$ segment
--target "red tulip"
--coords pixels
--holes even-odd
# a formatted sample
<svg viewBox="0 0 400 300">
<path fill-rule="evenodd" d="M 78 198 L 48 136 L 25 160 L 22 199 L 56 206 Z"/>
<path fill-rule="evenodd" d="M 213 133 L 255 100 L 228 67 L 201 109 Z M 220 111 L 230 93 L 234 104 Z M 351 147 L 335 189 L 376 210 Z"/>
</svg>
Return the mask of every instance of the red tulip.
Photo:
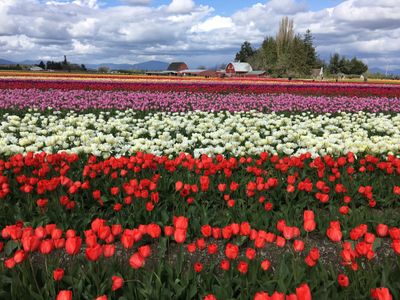
<svg viewBox="0 0 400 300">
<path fill-rule="evenodd" d="M 212 229 L 210 225 L 203 225 L 201 228 L 201 232 L 204 237 L 210 237 L 212 233 Z"/>
<path fill-rule="evenodd" d="M 202 299 L 205 300 L 217 300 L 217 299 L 213 294 L 209 294 L 207 295 Z"/>
<path fill-rule="evenodd" d="M 115 245 L 113 244 L 107 244 L 102 246 L 103 248 L 103 253 L 104 257 L 112 257 L 115 253 Z"/>
<path fill-rule="evenodd" d="M 268 293 L 264 292 L 257 292 L 254 297 L 254 300 L 269 300 L 271 299 Z"/>
<path fill-rule="evenodd" d="M 329 239 L 335 242 L 337 242 L 341 241 L 342 237 L 342 233 L 340 228 L 340 224 L 339 221 L 332 221 L 331 223 L 330 221 L 330 227 L 327 229 L 327 233 L 326 233 Z"/>
<path fill-rule="evenodd" d="M 196 262 L 194 265 L 194 269 L 196 273 L 200 273 L 203 269 L 203 265 L 199 262 Z"/>
<path fill-rule="evenodd" d="M 121 238 L 121 242 L 124 248 L 128 249 L 132 247 L 133 247 L 135 241 L 133 235 L 131 231 L 125 230 L 122 235 Z"/>
<path fill-rule="evenodd" d="M 311 291 L 309 287 L 306 283 L 304 283 L 297 288 L 296 289 L 296 295 L 298 300 L 311 300 L 312 298 Z"/>
<path fill-rule="evenodd" d="M 349 285 L 349 279 L 346 275 L 342 274 L 339 274 L 337 279 L 340 286 L 343 287 L 348 287 Z"/>
<path fill-rule="evenodd" d="M 174 217 L 173 223 L 175 228 L 180 229 L 186 230 L 188 227 L 188 218 L 181 216 L 177 217 Z"/>
<path fill-rule="evenodd" d="M 111 233 L 115 236 L 117 236 L 121 234 L 122 232 L 122 226 L 119 224 L 115 224 L 111 226 Z"/>
<path fill-rule="evenodd" d="M 304 242 L 300 240 L 295 240 L 293 244 L 293 247 L 296 252 L 302 252 L 304 248 Z"/>
<path fill-rule="evenodd" d="M 13 259 L 15 258 L 10 258 L 4 261 L 4 265 L 9 269 L 15 268 L 14 267 L 16 264 L 15 260 Z"/>
<path fill-rule="evenodd" d="M 56 300 L 72 300 L 72 291 L 66 290 L 61 290 L 58 294 Z"/>
<path fill-rule="evenodd" d="M 371 297 L 375 300 L 391 300 L 393 299 L 391 294 L 388 288 L 383 287 L 381 288 L 376 288 L 371 290 Z"/>
<path fill-rule="evenodd" d="M 106 295 L 103 295 L 98 297 L 94 300 L 107 300 L 108 299 Z"/>
<path fill-rule="evenodd" d="M 230 262 L 227 260 L 225 259 L 221 261 L 220 266 L 222 270 L 228 271 L 230 268 Z"/>
<path fill-rule="evenodd" d="M 252 248 L 247 248 L 246 251 L 246 256 L 249 260 L 253 260 L 256 254 L 256 251 Z"/>
<path fill-rule="evenodd" d="M 282 248 L 286 245 L 286 241 L 283 237 L 279 236 L 277 236 L 275 242 L 278 247 Z"/>
<path fill-rule="evenodd" d="M 99 231 L 100 227 L 105 226 L 106 224 L 106 220 L 101 219 L 97 218 L 92 221 L 91 227 L 93 231 L 97 233 Z"/>
<path fill-rule="evenodd" d="M 32 236 L 28 236 L 22 237 L 21 241 L 22 243 L 23 249 L 27 252 L 32 252 L 36 251 L 39 247 L 41 243 L 40 239 L 34 235 Z"/>
<path fill-rule="evenodd" d="M 98 233 L 98 237 L 103 240 L 106 240 L 109 235 L 111 234 L 111 228 L 108 226 L 100 226 L 97 232 Z"/>
<path fill-rule="evenodd" d="M 61 239 L 57 239 L 53 240 L 54 245 L 56 249 L 59 249 L 64 248 L 65 244 L 65 239 L 63 238 L 59 238 Z"/>
<path fill-rule="evenodd" d="M 151 236 L 154 239 L 160 237 L 161 233 L 161 227 L 157 224 L 149 224 L 146 229 L 147 234 Z"/>
<path fill-rule="evenodd" d="M 387 236 L 388 232 L 388 226 L 384 224 L 378 224 L 376 228 L 376 233 L 377 231 L 378 236 L 383 237 Z"/>
<path fill-rule="evenodd" d="M 129 262 L 131 266 L 133 269 L 137 269 L 141 268 L 144 264 L 145 263 L 145 259 L 139 254 L 141 253 L 135 252 L 130 258 Z"/>
<path fill-rule="evenodd" d="M 64 269 L 60 268 L 56 269 L 53 272 L 53 277 L 55 281 L 59 281 L 62 280 L 62 279 L 64 275 Z"/>
<path fill-rule="evenodd" d="M 17 250 L 14 254 L 13 258 L 15 262 L 15 263 L 19 264 L 20 263 L 26 258 L 26 254 L 24 250 Z"/>
<path fill-rule="evenodd" d="M 102 249 L 101 245 L 97 244 L 93 247 L 90 247 L 86 248 L 85 254 L 87 259 L 91 261 L 97 261 L 100 257 L 102 253 Z"/>
<path fill-rule="evenodd" d="M 124 281 L 122 277 L 116 276 L 112 276 L 112 291 L 115 291 L 119 289 L 123 286 Z"/>
<path fill-rule="evenodd" d="M 217 253 L 218 252 L 218 248 L 217 244 L 209 244 L 207 250 L 208 254 L 212 255 Z"/>
<path fill-rule="evenodd" d="M 165 236 L 169 237 L 169 236 L 173 235 L 174 231 L 174 228 L 171 226 L 165 226 L 164 228 L 164 232 Z"/>
<path fill-rule="evenodd" d="M 238 271 L 243 274 L 246 274 L 248 271 L 248 263 L 244 262 L 245 261 L 240 261 L 238 264 Z"/>
<path fill-rule="evenodd" d="M 65 248 L 67 253 L 71 255 L 75 255 L 79 253 L 82 241 L 83 240 L 79 237 L 68 237 L 65 243 Z"/>
<path fill-rule="evenodd" d="M 226 257 L 230 259 L 236 259 L 238 256 L 239 251 L 239 247 L 238 246 L 234 244 L 228 243 L 226 246 L 225 253 Z"/>
<path fill-rule="evenodd" d="M 186 230 L 184 229 L 177 228 L 174 233 L 174 238 L 177 243 L 183 243 L 185 241 L 186 237 Z"/>
<path fill-rule="evenodd" d="M 393 240 L 391 245 L 393 250 L 394 250 L 396 254 L 400 255 L 400 240 Z"/>
<path fill-rule="evenodd" d="M 263 260 L 261 263 L 261 268 L 265 271 L 269 269 L 271 264 L 269 260 L 265 259 L 267 260 Z"/>
<path fill-rule="evenodd" d="M 143 258 L 146 258 L 150 256 L 151 254 L 151 249 L 149 245 L 145 245 L 138 248 L 139 255 L 140 254 Z"/>
</svg>

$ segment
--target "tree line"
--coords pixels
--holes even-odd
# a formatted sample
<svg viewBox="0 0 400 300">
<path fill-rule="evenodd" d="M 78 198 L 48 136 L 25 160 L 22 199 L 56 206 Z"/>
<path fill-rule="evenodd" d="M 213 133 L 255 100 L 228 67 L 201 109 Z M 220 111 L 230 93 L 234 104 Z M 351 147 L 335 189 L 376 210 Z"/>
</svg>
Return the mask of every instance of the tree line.
<svg viewBox="0 0 400 300">
<path fill-rule="evenodd" d="M 313 69 L 319 69 L 323 67 L 328 70 L 331 74 L 349 74 L 360 75 L 368 70 L 368 66 L 356 58 L 348 59 L 337 54 L 332 55 L 328 65 L 323 60 L 319 58 L 313 43 L 313 37 L 309 29 L 304 35 L 295 34 L 293 27 L 293 21 L 286 16 L 280 21 L 279 29 L 275 37 L 267 36 L 262 43 L 260 48 L 254 49 L 250 42 L 246 41 L 241 45 L 241 49 L 236 55 L 235 60 L 250 63 L 254 69 L 258 69 L 265 70 L 269 75 L 273 76 L 282 77 L 286 76 L 293 77 L 307 76 L 311 75 Z"/>
<path fill-rule="evenodd" d="M 87 71 L 87 67 L 83 64 L 79 65 L 80 64 L 72 64 L 68 62 L 66 56 L 64 56 L 64 60 L 62 61 L 57 62 L 53 61 L 47 61 L 46 64 L 42 61 L 38 64 L 36 66 L 40 67 L 43 69 L 61 71 L 70 71 L 68 72 L 75 71 Z"/>
</svg>

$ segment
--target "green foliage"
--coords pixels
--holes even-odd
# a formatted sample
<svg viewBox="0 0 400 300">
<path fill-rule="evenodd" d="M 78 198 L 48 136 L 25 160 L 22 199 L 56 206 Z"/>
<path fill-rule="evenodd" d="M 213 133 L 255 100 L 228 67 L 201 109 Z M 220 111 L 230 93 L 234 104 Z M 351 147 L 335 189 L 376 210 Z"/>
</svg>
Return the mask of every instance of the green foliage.
<svg viewBox="0 0 400 300">
<path fill-rule="evenodd" d="M 335 54 L 331 56 L 328 68 L 330 73 L 333 74 L 340 74 L 338 73 L 349 74 L 360 75 L 364 73 L 368 70 L 368 66 L 360 60 L 359 60 L 355 57 L 354 57 L 350 60 L 344 57 L 345 56 L 341 57 L 338 53 L 335 53 Z"/>
<path fill-rule="evenodd" d="M 313 41 L 313 37 L 309 28 L 303 36 L 295 35 L 293 28 L 293 21 L 286 17 L 281 20 L 279 29 L 276 38 L 269 36 L 265 38 L 260 48 L 254 50 L 247 41 L 242 44 L 241 49 L 236 55 L 236 60 L 250 63 L 254 69 L 258 69 L 265 70 L 270 76 L 284 77 L 289 76 L 302 77 L 311 75 L 312 69 L 326 67 L 325 62 L 318 57 Z M 368 66 L 360 60 L 354 57 L 350 60 L 336 53 L 330 57 L 328 68 L 330 74 L 347 74 L 360 75 L 364 73 L 368 70 Z"/>
<path fill-rule="evenodd" d="M 267 35 L 259 49 L 253 50 L 249 42 L 245 42 L 242 46 L 240 51 L 236 55 L 236 60 L 246 61 L 252 65 L 254 69 L 258 69 L 265 70 L 270 75 L 281 77 L 292 76 L 306 76 L 310 75 L 312 69 L 316 67 L 320 67 L 310 30 L 308 30 L 303 37 L 294 34 L 293 27 L 293 22 L 287 18 L 283 18 L 280 25 L 276 38 Z"/>
<path fill-rule="evenodd" d="M 240 50 L 236 55 L 235 60 L 238 61 L 244 62 L 248 62 L 249 58 L 253 56 L 255 53 L 255 52 L 251 45 L 248 41 L 245 41 L 242 45 Z"/>
</svg>

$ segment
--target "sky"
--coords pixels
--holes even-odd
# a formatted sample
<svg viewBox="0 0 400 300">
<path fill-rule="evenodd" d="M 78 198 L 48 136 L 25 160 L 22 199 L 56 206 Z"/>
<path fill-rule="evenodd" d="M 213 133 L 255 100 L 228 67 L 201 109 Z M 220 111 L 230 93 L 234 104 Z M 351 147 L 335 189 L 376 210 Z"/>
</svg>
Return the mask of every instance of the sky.
<svg viewBox="0 0 400 300">
<path fill-rule="evenodd" d="M 257 48 L 266 36 L 275 36 L 281 18 L 287 16 L 293 19 L 296 33 L 303 34 L 309 28 L 314 38 L 314 43 L 321 58 L 327 59 L 335 52 L 350 58 L 356 56 L 366 62 L 370 67 L 393 70 L 400 68 L 400 0 L 214 0 L 14 0 L 0 0 L 0 58 L 15 61 L 32 60 L 62 60 L 66 54 L 69 61 L 79 63 L 128 63 L 132 64 L 150 60 L 173 61 L 186 61 L 192 69 L 202 65 L 210 67 L 231 61 L 244 41 L 249 41 Z"/>
</svg>

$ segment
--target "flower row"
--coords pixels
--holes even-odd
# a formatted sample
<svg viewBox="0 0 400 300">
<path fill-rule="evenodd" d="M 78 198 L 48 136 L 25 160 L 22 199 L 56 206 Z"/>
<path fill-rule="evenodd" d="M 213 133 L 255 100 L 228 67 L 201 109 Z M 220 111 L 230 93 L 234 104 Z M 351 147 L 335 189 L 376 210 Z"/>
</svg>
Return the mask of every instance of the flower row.
<svg viewBox="0 0 400 300">
<path fill-rule="evenodd" d="M 333 97 L 321 96 L 304 96 L 289 94 L 245 94 L 231 93 L 227 94 L 172 92 L 133 92 L 88 90 L 49 90 L 45 91 L 37 89 L 2 89 L 0 93 L 0 108 L 7 109 L 24 109 L 35 108 L 41 110 L 45 110 L 49 108 L 71 110 L 108 109 L 130 109 L 142 111 L 153 110 L 176 112 L 199 110 L 204 111 L 218 111 L 225 110 L 230 112 L 255 110 L 262 112 L 298 112 L 309 111 L 321 113 L 352 112 L 366 111 L 373 112 L 386 112 L 390 113 L 400 112 L 400 98 L 374 97 L 357 98 L 349 96 L 337 96 Z"/>
<path fill-rule="evenodd" d="M 111 282 L 107 288 L 97 292 L 113 292 L 123 289 L 124 283 L 131 280 L 127 277 L 141 269 L 151 272 L 158 266 L 147 266 L 152 256 L 165 255 L 156 259 L 172 259 L 165 253 L 162 245 L 169 241 L 176 244 L 180 253 L 173 263 L 180 264 L 191 264 L 192 276 L 196 277 L 207 269 L 217 268 L 231 278 L 235 276 L 247 278 L 253 274 L 259 274 L 265 278 L 271 277 L 278 266 L 277 260 L 270 262 L 264 249 L 284 249 L 292 251 L 287 257 L 294 261 L 293 272 L 308 270 L 308 274 L 318 265 L 323 264 L 320 251 L 311 239 L 301 239 L 300 228 L 288 226 L 283 219 L 276 224 L 277 234 L 252 228 L 248 222 L 232 223 L 222 228 L 212 227 L 208 224 L 201 226 L 201 234 L 191 242 L 187 240 L 187 232 L 190 219 L 183 216 L 173 216 L 173 225 L 162 228 L 157 224 L 141 224 L 136 228 L 124 228 L 119 224 L 108 225 L 106 220 L 96 219 L 91 222 L 90 229 L 85 230 L 83 239 L 75 230 L 69 229 L 64 231 L 54 223 L 36 227 L 26 226 L 21 222 L 7 226 L 1 230 L 1 235 L 5 242 L 0 242 L 0 253 L 5 249 L 4 267 L 18 274 L 22 269 L 14 270 L 28 260 L 32 268 L 34 253 L 47 257 L 56 252 L 65 251 L 69 256 L 81 258 L 80 263 L 85 265 L 95 262 L 103 263 L 117 256 L 116 251 L 129 251 L 128 260 L 131 271 L 121 275 L 114 275 L 106 282 Z M 382 238 L 390 235 L 392 248 L 396 254 L 400 256 L 400 228 L 389 228 L 384 224 L 379 224 L 375 229 L 377 233 L 369 232 L 367 224 L 361 224 L 351 230 L 350 239 L 341 244 L 343 250 L 339 253 L 343 265 L 348 273 L 354 272 L 362 277 L 362 269 L 371 272 L 371 266 L 376 260 Z M 50 266 L 53 271 L 49 272 L 46 259 L 46 276 L 61 282 L 65 275 L 65 270 L 55 263 Z M 296 295 L 290 294 L 288 299 L 312 299 L 311 290 L 308 284 L 302 284 L 303 288 L 296 288 Z M 353 284 L 347 275 L 339 272 L 336 285 L 329 289 L 348 289 Z M 307 234 L 315 230 L 315 224 L 310 227 L 310 222 L 314 221 L 314 212 L 307 209 L 304 213 L 304 229 Z M 338 233 L 332 233 L 333 229 L 340 232 L 340 223 L 335 221 L 327 231 L 327 235 L 332 242 L 340 242 L 343 237 L 337 238 Z M 392 297 L 388 288 L 381 289 L 372 289 L 371 296 L 377 299 L 391 299 L 380 297 L 381 293 L 387 297 Z M 270 299 L 268 292 L 256 292 L 253 299 Z M 305 278 L 298 274 L 292 280 L 296 286 Z M 286 294 L 275 291 L 271 299 L 281 299 Z M 193 263 L 182 259 L 183 254 L 195 259 Z M 62 290 L 58 294 L 73 295 L 71 290 Z M 241 295 L 246 295 L 250 291 L 241 291 Z M 279 271 L 279 276 L 289 276 Z M 159 245 L 152 245 L 159 239 Z M 311 287 L 315 288 L 314 282 Z"/>
<path fill-rule="evenodd" d="M 383 97 L 399 97 L 400 93 L 400 85 L 356 84 L 309 83 L 303 82 L 299 83 L 271 82 L 250 82 L 232 81 L 228 82 L 222 81 L 191 81 L 151 80 L 128 82 L 120 81 L 64 80 L 15 79 L 0 79 L 0 89 L 42 89 L 79 90 L 92 90 L 111 91 L 115 90 L 138 91 L 168 92 L 172 91 L 179 92 L 196 92 L 219 93 L 249 93 L 253 94 L 278 93 L 286 93 L 306 95 L 325 95 L 329 96 L 338 95 L 342 95 L 364 97 L 374 96 Z"/>
<path fill-rule="evenodd" d="M 95 157 L 81 158 L 75 154 L 30 154 L 26 156 L 16 155 L 0 162 L 0 208 L 4 214 L 0 226 L 33 217 L 44 218 L 51 222 L 61 221 L 69 226 L 79 229 L 83 222 L 82 217 L 89 211 L 97 216 L 113 214 L 115 218 L 125 223 L 134 224 L 141 221 L 168 222 L 168 211 L 179 211 L 198 221 L 213 221 L 223 223 L 231 219 L 244 218 L 266 228 L 271 227 L 281 214 L 295 218 L 297 214 L 293 207 L 300 209 L 313 207 L 328 210 L 330 215 L 347 220 L 347 227 L 357 222 L 357 210 L 364 209 L 369 216 L 370 224 L 375 224 L 383 221 L 386 214 L 376 214 L 373 210 L 369 213 L 367 208 L 397 208 L 400 195 L 399 177 L 400 173 L 400 159 L 390 156 L 384 160 L 369 155 L 357 160 L 352 153 L 335 159 L 329 156 L 312 159 L 310 153 L 295 157 L 281 157 L 262 153 L 259 157 L 225 158 L 219 155 L 212 159 L 206 156 L 196 159 L 189 155 L 182 154 L 178 157 L 170 159 L 149 154 L 138 153 L 134 156 L 99 160 Z M 330 222 L 329 215 L 322 214 L 317 217 L 324 231 Z M 396 217 L 385 221 L 392 226 L 398 226 Z"/>
<path fill-rule="evenodd" d="M 48 112 L 28 112 L 22 115 L 15 113 L 5 113 L 1 116 L 0 135 L 0 152 L 6 155 L 21 153 L 44 151 L 52 153 L 63 151 L 94 154 L 98 156 L 123 155 L 140 151 L 153 153 L 159 155 L 177 155 L 181 152 L 189 152 L 198 157 L 202 154 L 214 155 L 219 154 L 228 154 L 236 156 L 255 155 L 263 152 L 280 153 L 298 155 L 309 151 L 314 156 L 329 154 L 339 155 L 343 153 L 398 154 L 400 147 L 400 115 L 388 115 L 360 112 L 355 114 L 349 113 L 315 115 L 311 113 L 291 114 L 282 114 L 253 112 L 231 113 L 223 111 L 217 113 L 197 112 L 177 113 L 155 112 L 137 112 L 130 110 L 125 111 L 84 113 L 50 111 Z"/>
</svg>

